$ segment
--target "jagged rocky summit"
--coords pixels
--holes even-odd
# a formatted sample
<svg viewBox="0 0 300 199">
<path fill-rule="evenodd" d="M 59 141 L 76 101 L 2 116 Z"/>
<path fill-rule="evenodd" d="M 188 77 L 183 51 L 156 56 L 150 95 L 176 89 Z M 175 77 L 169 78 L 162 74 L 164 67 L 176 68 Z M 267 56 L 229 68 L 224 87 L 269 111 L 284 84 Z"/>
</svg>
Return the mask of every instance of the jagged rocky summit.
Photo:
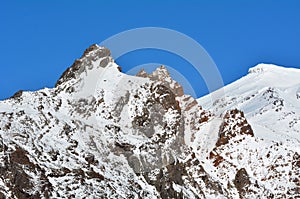
<svg viewBox="0 0 300 199">
<path fill-rule="evenodd" d="M 299 102 L 300 74 L 299 69 L 289 69 L 276 66 L 263 64 L 250 69 L 249 74 L 236 82 L 225 87 L 225 96 L 211 103 L 209 95 L 197 100 L 183 93 L 183 87 L 171 78 L 165 67 L 161 66 L 151 74 L 141 71 L 135 76 L 129 76 L 121 72 L 121 68 L 115 63 L 108 49 L 93 44 L 71 67 L 66 70 L 57 82 L 55 88 L 47 88 L 33 92 L 19 92 L 11 98 L 0 102 L 0 198 L 227 198 L 300 198 L 300 135 L 300 111 Z"/>
</svg>

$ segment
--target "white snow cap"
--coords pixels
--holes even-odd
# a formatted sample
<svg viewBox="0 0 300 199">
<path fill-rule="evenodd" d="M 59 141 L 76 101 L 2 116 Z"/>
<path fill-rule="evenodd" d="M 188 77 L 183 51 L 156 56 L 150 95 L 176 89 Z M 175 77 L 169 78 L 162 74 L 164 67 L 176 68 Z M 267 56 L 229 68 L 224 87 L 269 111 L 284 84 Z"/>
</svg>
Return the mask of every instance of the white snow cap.
<svg viewBox="0 0 300 199">
<path fill-rule="evenodd" d="M 289 68 L 281 66 L 280 66 L 273 64 L 260 63 L 255 66 L 249 69 L 248 72 L 248 73 L 252 74 L 250 73 L 255 73 L 272 72 L 280 72 L 284 71 L 297 70 L 298 73 L 299 71 L 297 69 L 293 68 Z"/>
</svg>

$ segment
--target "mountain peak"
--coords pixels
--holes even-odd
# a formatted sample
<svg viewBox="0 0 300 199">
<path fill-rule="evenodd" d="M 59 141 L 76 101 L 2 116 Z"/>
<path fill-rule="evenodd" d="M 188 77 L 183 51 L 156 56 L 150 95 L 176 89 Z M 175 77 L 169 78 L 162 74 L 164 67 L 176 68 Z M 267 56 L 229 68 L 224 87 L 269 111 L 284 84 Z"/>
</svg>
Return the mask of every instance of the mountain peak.
<svg viewBox="0 0 300 199">
<path fill-rule="evenodd" d="M 92 70 L 93 68 L 97 68 L 102 67 L 102 68 L 106 67 L 109 63 L 113 62 L 113 60 L 111 56 L 110 50 L 104 47 L 101 47 L 96 44 L 92 44 L 89 48 L 86 49 L 80 59 L 76 59 L 74 63 L 64 72 L 57 82 L 55 86 L 56 87 L 57 87 L 65 82 L 69 81 L 69 80 L 78 78 L 82 73 L 87 73 L 88 70 Z"/>
<path fill-rule="evenodd" d="M 299 72 L 300 70 L 295 68 L 289 68 L 281 66 L 280 66 L 273 64 L 260 63 L 258 64 L 257 65 L 253 67 L 248 70 L 248 73 L 251 74 L 255 73 L 256 74 L 268 72 L 275 72 L 292 71 L 297 71 Z"/>
<path fill-rule="evenodd" d="M 148 78 L 154 81 L 158 81 L 165 86 L 166 86 L 171 89 L 174 94 L 178 96 L 183 96 L 184 94 L 183 87 L 171 77 L 169 72 L 165 66 L 163 65 L 161 65 L 161 66 L 157 68 L 150 74 L 149 74 L 143 69 L 140 70 L 136 75 L 136 76 L 141 77 Z"/>
<path fill-rule="evenodd" d="M 161 65 L 161 66 L 155 69 L 152 73 L 153 74 L 149 74 L 142 68 L 136 75 L 136 76 L 143 77 L 148 77 L 153 79 L 153 78 L 157 79 L 170 78 L 170 74 L 166 67 L 163 65 Z"/>
<path fill-rule="evenodd" d="M 260 64 L 258 64 L 255 66 L 249 69 L 248 71 L 250 74 L 253 73 L 261 73 L 269 71 L 276 70 L 280 68 L 284 68 L 273 64 L 258 63 Z"/>
<path fill-rule="evenodd" d="M 170 75 L 167 69 L 164 65 L 162 65 L 159 67 L 154 71 L 153 70 L 153 74 L 152 72 L 153 76 L 156 76 L 161 78 L 165 78 L 170 77 Z"/>
<path fill-rule="evenodd" d="M 100 52 L 104 49 L 108 50 L 108 51 L 110 50 L 104 47 L 102 47 L 96 44 L 93 44 L 85 50 L 81 58 L 88 56 L 90 56 L 94 54 L 96 54 Z M 107 53 L 110 55 L 110 52 Z"/>
</svg>

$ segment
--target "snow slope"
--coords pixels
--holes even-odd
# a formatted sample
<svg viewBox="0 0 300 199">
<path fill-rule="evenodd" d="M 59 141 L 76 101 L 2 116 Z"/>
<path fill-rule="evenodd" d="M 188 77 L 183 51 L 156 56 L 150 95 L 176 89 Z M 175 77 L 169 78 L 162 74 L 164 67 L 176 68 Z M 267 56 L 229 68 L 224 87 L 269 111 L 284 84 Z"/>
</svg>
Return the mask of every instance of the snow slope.
<svg viewBox="0 0 300 199">
<path fill-rule="evenodd" d="M 300 89 L 300 70 L 293 68 L 286 68 L 269 64 L 261 64 L 249 69 L 249 74 L 233 83 L 224 87 L 225 96 L 217 101 L 211 103 L 209 94 L 202 98 L 198 99 L 199 104 L 215 113 L 220 114 L 227 110 L 236 108 L 243 111 L 247 119 L 255 130 L 256 135 L 265 139 L 285 141 L 284 140 L 289 139 L 293 140 L 295 144 L 299 144 L 300 138 L 300 98 L 298 94 Z"/>
</svg>

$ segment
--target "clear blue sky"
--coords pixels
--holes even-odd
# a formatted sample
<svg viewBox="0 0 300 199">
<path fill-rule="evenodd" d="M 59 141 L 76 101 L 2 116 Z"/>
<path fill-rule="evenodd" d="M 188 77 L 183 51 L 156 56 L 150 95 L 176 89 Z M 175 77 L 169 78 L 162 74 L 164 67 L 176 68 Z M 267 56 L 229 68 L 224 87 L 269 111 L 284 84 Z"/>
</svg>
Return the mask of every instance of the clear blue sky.
<svg viewBox="0 0 300 199">
<path fill-rule="evenodd" d="M 163 2 L 159 1 L 94 1 L 90 0 L 84 1 L 61 1 L 57 0 L 47 1 L 26 1 L 2 0 L 0 4 L 1 29 L 0 34 L 1 45 L 0 50 L 1 60 L 0 65 L 1 69 L 0 78 L 0 99 L 7 98 L 19 90 L 35 90 L 45 87 L 52 87 L 65 69 L 71 65 L 75 59 L 79 57 L 88 46 L 94 43 L 98 43 L 115 34 L 128 29 L 149 26 L 170 28 L 181 32 L 191 37 L 200 43 L 212 57 L 219 69 L 226 84 L 238 79 L 247 73 L 248 68 L 260 62 L 273 63 L 286 66 L 300 67 L 300 1 L 268 1 L 264 0 L 250 1 L 185 1 L 167 0 Z M 171 66 L 178 65 L 189 65 L 185 61 L 171 54 L 155 50 L 132 52 L 115 61 L 124 68 L 150 62 L 157 63 L 164 63 Z M 193 87 L 197 87 L 197 96 L 206 94 L 207 90 L 202 80 L 198 78 L 192 80 Z"/>
</svg>

